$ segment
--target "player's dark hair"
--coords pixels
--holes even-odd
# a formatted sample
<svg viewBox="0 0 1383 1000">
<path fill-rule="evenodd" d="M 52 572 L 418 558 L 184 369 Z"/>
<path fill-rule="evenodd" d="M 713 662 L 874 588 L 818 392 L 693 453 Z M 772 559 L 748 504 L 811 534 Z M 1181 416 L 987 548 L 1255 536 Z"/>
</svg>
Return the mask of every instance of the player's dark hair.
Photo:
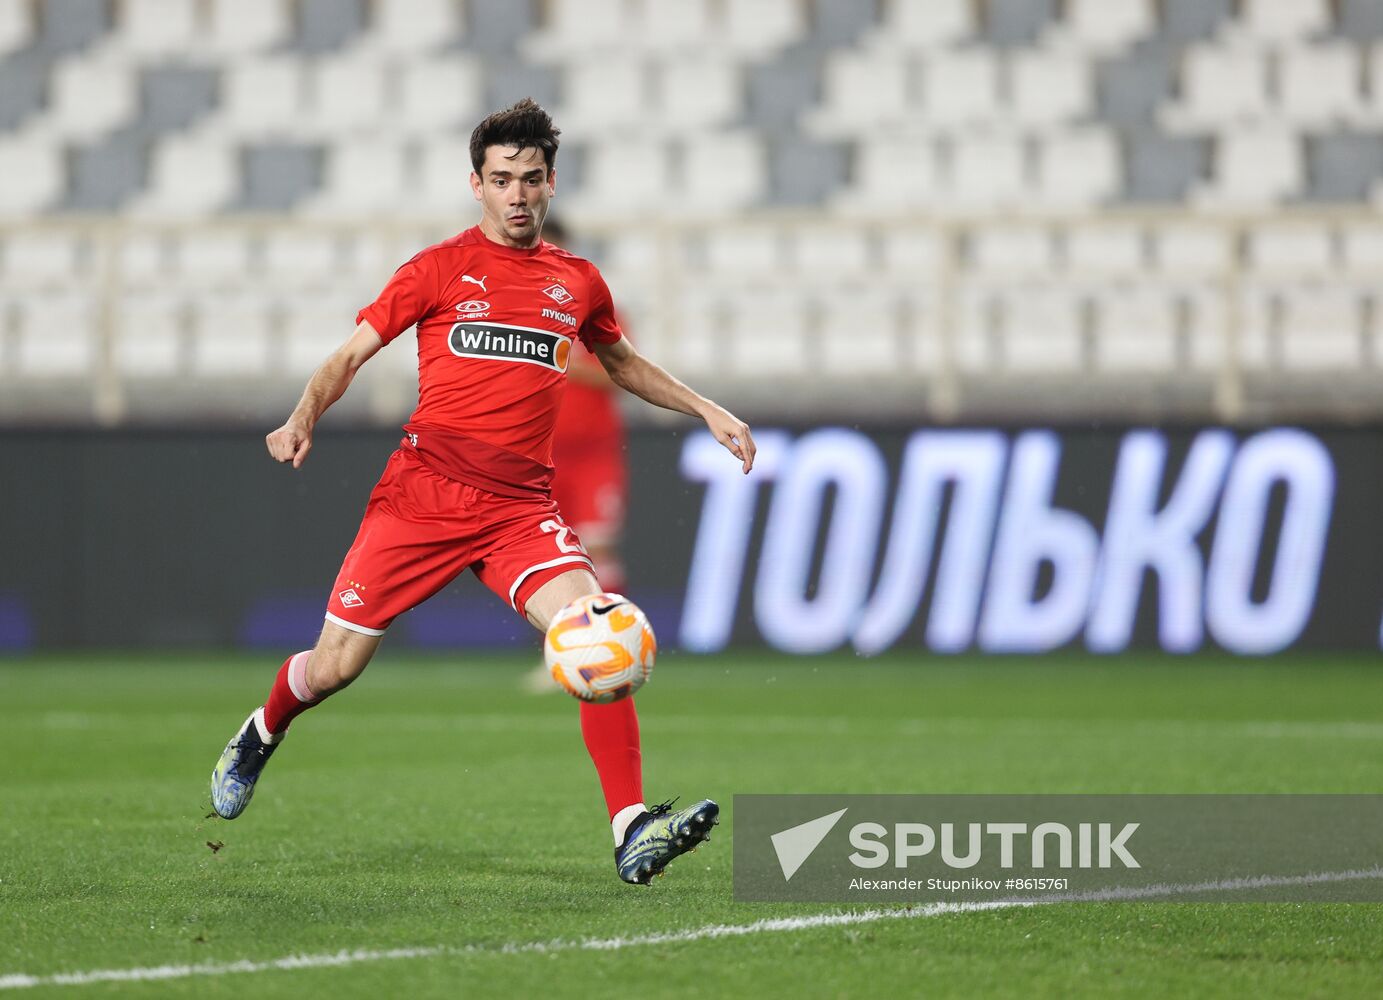
<svg viewBox="0 0 1383 1000">
<path fill-rule="evenodd" d="M 524 98 L 508 108 L 491 114 L 476 126 L 470 139 L 470 154 L 474 171 L 481 174 L 486 149 L 491 145 L 514 146 L 522 149 L 536 147 L 543 153 L 548 171 L 552 170 L 559 144 L 560 129 L 556 128 L 549 114 L 530 98 Z"/>
</svg>

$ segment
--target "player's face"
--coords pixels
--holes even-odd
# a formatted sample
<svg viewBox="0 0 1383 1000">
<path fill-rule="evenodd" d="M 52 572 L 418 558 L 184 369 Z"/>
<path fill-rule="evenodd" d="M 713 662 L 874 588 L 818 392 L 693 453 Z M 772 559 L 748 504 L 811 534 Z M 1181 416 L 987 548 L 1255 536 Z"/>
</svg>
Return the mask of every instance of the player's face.
<svg viewBox="0 0 1383 1000">
<path fill-rule="evenodd" d="M 555 190 L 555 170 L 548 171 L 542 151 L 535 147 L 496 146 L 488 146 L 481 173 L 471 173 L 471 185 L 475 197 L 482 205 L 482 229 L 492 240 L 515 247 L 532 247 L 538 242 L 542 223 L 547 213 L 549 201 Z"/>
</svg>

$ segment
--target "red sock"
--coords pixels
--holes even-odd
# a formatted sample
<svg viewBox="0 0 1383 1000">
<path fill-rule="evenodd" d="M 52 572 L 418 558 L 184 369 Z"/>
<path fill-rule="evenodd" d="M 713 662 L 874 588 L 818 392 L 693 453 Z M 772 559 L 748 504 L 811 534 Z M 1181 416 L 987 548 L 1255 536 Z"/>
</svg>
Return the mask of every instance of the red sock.
<svg viewBox="0 0 1383 1000">
<path fill-rule="evenodd" d="M 320 701 L 307 686 L 306 667 L 311 650 L 291 655 L 280 668 L 264 708 L 264 721 L 269 733 L 283 733 L 294 718 Z"/>
<path fill-rule="evenodd" d="M 628 697 L 609 704 L 580 703 L 580 715 L 583 738 L 597 770 L 611 819 L 622 809 L 643 800 L 639 730 L 633 698 Z"/>
</svg>

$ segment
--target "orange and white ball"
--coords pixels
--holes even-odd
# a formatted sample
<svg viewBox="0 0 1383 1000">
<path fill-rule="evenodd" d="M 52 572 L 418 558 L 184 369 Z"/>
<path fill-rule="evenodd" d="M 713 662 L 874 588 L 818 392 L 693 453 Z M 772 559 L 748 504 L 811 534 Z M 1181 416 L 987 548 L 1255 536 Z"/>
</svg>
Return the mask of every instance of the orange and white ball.
<svg viewBox="0 0 1383 1000">
<path fill-rule="evenodd" d="M 655 635 L 643 611 L 621 594 L 601 593 L 579 598 L 562 609 L 550 623 L 545 640 L 545 663 L 554 680 L 571 695 L 584 701 L 606 703 L 619 700 L 636 692 L 649 678 L 657 650 Z"/>
</svg>

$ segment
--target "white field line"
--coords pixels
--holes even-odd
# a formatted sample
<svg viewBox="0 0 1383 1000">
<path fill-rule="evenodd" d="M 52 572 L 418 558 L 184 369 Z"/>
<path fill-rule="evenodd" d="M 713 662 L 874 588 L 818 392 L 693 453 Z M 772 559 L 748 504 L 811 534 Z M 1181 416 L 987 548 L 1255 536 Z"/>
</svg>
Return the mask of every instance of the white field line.
<svg viewBox="0 0 1383 1000">
<path fill-rule="evenodd" d="M 0 991 L 43 986 L 77 986 L 107 982 L 143 982 L 271 971 L 327 968 L 377 962 L 481 954 L 548 954 L 571 951 L 613 951 L 655 945 L 680 944 L 704 940 L 855 925 L 891 920 L 903 920 L 1076 901 L 1132 901 L 1216 892 L 1314 885 L 1383 878 L 1383 867 L 1364 869 L 1290 876 L 1267 876 L 1142 887 L 1118 888 L 1035 899 L 982 902 L 939 902 L 901 908 L 826 913 L 809 916 L 765 919 L 745 924 L 719 924 L 684 930 L 611 938 L 556 939 L 544 942 L 513 942 L 500 945 L 435 946 L 381 950 L 360 949 L 324 954 L 292 955 L 269 960 L 80 971 L 38 976 L 19 973 L 0 975 Z"/>
</svg>

